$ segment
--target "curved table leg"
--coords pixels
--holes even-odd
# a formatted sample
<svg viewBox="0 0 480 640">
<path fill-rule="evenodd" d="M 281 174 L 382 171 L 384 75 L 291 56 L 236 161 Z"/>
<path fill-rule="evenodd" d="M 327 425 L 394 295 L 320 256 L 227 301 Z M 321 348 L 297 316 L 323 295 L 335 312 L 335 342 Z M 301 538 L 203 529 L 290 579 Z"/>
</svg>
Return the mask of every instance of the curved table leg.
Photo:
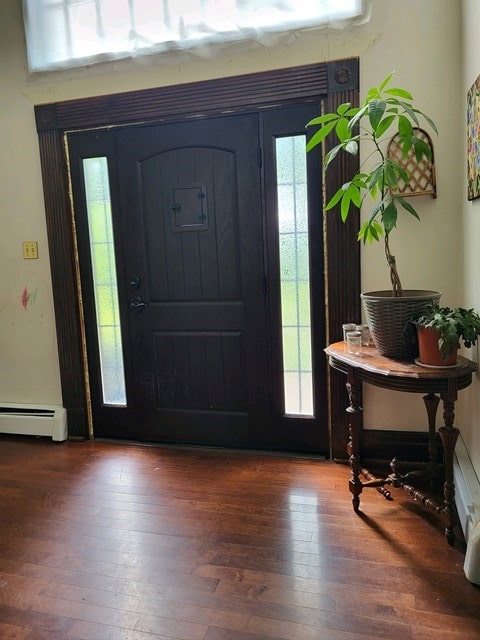
<svg viewBox="0 0 480 640">
<path fill-rule="evenodd" d="M 362 483 L 360 479 L 360 440 L 363 423 L 363 410 L 360 404 L 361 398 L 361 384 L 354 377 L 353 373 L 349 373 L 346 385 L 350 403 L 346 410 L 348 419 L 348 423 L 349 437 L 347 447 L 347 452 L 351 472 L 351 476 L 349 482 L 349 488 L 352 495 L 352 501 L 354 512 L 359 512 L 360 496 L 362 489 Z"/>
<path fill-rule="evenodd" d="M 456 523 L 455 492 L 455 486 L 453 476 L 453 462 L 455 447 L 459 434 L 459 430 L 453 426 L 454 418 L 454 406 L 456 397 L 456 393 L 450 393 L 448 397 L 443 397 L 444 413 L 444 426 L 439 429 L 440 436 L 444 450 L 445 464 L 444 503 L 443 512 L 447 519 L 447 525 L 445 529 L 445 535 L 449 544 L 452 544 L 454 540 L 454 527 Z"/>
</svg>

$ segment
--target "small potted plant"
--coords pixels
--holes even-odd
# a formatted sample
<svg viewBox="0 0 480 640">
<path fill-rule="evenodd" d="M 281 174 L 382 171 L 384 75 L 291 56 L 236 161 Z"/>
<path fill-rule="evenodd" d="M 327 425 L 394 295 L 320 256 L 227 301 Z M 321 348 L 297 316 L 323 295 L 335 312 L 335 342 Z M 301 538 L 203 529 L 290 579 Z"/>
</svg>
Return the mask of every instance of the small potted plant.
<svg viewBox="0 0 480 640">
<path fill-rule="evenodd" d="M 418 363 L 429 366 L 455 366 L 457 359 L 457 350 L 462 344 L 467 348 L 475 345 L 480 332 L 480 315 L 473 309 L 441 307 L 435 303 L 428 312 L 412 321 L 417 330 L 419 350 Z"/>
<path fill-rule="evenodd" d="M 437 132 L 434 122 L 414 105 L 411 93 L 405 89 L 389 86 L 393 73 L 383 80 L 378 87 L 371 88 L 360 107 L 353 107 L 348 103 L 341 104 L 334 113 L 321 114 L 307 123 L 307 127 L 318 127 L 307 143 L 307 152 L 323 144 L 329 135 L 335 136 L 338 143 L 325 154 L 325 170 L 339 153 L 358 154 L 360 143 L 370 145 L 371 153 L 367 156 L 364 164 L 349 181 L 341 186 L 326 205 L 325 210 L 335 209 L 345 222 L 352 208 L 360 208 L 367 196 L 373 201 L 370 214 L 358 231 L 358 239 L 365 244 L 383 240 L 391 284 L 391 290 L 362 293 L 362 299 L 371 333 L 378 351 L 385 356 L 402 359 L 411 359 L 415 354 L 415 345 L 404 343 L 402 336 L 406 325 L 412 316 L 422 313 L 432 302 L 440 298 L 440 292 L 418 289 L 404 291 L 398 274 L 396 260 L 390 249 L 390 236 L 396 225 L 401 211 L 420 220 L 417 212 L 407 199 L 398 194 L 399 184 L 409 182 L 410 175 L 398 160 L 387 156 L 384 150 L 386 138 L 397 136 L 404 158 L 413 150 L 418 162 L 425 156 L 430 162 L 432 155 L 431 147 L 423 140 L 416 136 L 415 128 L 419 127 L 420 119 L 424 119 L 433 130 Z"/>
</svg>

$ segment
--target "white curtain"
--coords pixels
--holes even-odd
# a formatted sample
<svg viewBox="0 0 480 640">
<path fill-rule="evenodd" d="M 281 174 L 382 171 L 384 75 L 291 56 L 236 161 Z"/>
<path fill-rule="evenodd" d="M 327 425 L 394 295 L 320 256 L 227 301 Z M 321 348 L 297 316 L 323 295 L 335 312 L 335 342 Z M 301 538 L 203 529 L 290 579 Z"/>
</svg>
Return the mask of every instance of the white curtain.
<svg viewBox="0 0 480 640">
<path fill-rule="evenodd" d="M 271 46 L 287 33 L 329 25 L 339 29 L 362 16 L 364 0 L 122 0 L 23 0 L 23 7 L 29 68 L 31 72 L 74 67 L 101 61 L 163 52 L 188 50 L 203 57 L 213 57 L 217 43 L 229 43 L 243 41 L 259 43 L 263 46 Z"/>
</svg>

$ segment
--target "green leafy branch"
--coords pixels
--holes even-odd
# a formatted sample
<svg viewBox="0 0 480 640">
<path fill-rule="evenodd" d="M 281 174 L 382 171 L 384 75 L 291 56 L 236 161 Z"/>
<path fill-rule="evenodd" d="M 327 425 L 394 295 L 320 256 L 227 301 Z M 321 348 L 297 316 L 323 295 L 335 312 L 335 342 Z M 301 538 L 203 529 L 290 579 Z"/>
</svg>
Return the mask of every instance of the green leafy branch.
<svg viewBox="0 0 480 640">
<path fill-rule="evenodd" d="M 399 207 L 419 220 L 419 216 L 414 207 L 396 192 L 401 182 L 408 183 L 409 179 L 408 173 L 396 159 L 386 157 L 382 150 L 382 137 L 395 126 L 403 157 L 407 156 L 412 148 L 418 162 L 424 157 L 431 162 L 432 152 L 430 146 L 416 136 L 414 127 L 420 127 L 419 117 L 424 118 L 436 133 L 435 123 L 425 114 L 413 106 L 413 97 L 407 90 L 389 86 L 393 73 L 384 79 L 379 87 L 369 89 L 366 99 L 360 107 L 352 107 L 350 103 L 340 104 L 335 113 L 323 114 L 309 121 L 306 126 L 319 127 L 307 142 L 307 152 L 323 144 L 330 134 L 336 136 L 338 142 L 325 156 L 326 170 L 341 150 L 355 157 L 358 153 L 360 141 L 367 141 L 373 145 L 373 150 L 367 161 L 374 156 L 379 161 L 368 171 L 359 171 L 347 182 L 339 188 L 326 205 L 326 211 L 339 206 L 341 218 L 345 223 L 352 207 L 361 208 L 367 193 L 374 202 L 369 218 L 362 224 L 357 238 L 367 244 L 384 238 L 388 265 L 396 271 L 392 278 L 393 287 L 401 291 L 401 286 L 395 266 L 395 258 L 390 253 L 388 239 L 390 233 L 397 225 Z"/>
</svg>

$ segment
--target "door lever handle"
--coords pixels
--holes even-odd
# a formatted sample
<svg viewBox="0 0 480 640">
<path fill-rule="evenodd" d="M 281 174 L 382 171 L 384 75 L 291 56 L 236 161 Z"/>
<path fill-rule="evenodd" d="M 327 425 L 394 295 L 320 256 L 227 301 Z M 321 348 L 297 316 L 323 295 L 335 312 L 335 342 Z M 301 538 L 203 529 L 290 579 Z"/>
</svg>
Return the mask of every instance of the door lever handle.
<svg viewBox="0 0 480 640">
<path fill-rule="evenodd" d="M 130 301 L 130 308 L 135 311 L 139 312 L 143 311 L 143 309 L 149 306 L 148 303 L 145 302 L 138 296 L 136 297 Z"/>
</svg>

